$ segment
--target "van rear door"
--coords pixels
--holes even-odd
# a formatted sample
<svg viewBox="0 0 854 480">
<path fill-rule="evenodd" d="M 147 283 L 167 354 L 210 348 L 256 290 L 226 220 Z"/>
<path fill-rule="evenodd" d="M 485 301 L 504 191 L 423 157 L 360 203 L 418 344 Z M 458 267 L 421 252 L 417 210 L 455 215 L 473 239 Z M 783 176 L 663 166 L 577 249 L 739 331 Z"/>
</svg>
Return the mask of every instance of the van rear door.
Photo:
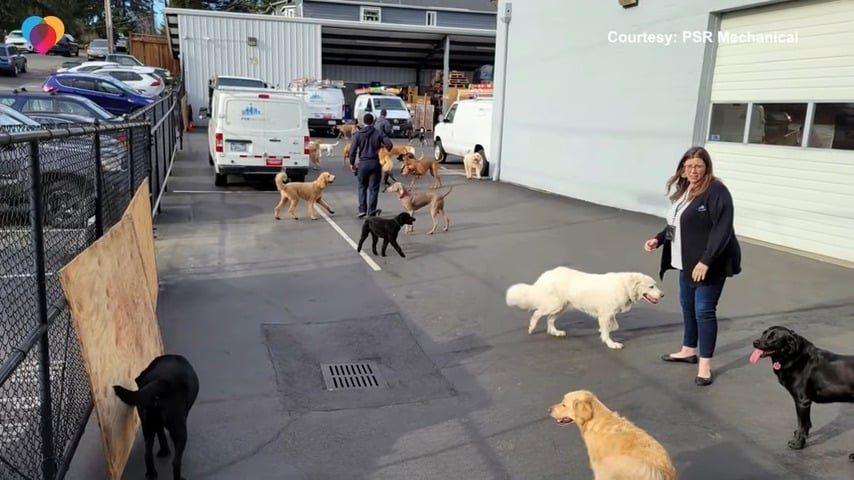
<svg viewBox="0 0 854 480">
<path fill-rule="evenodd" d="M 342 120 L 344 113 L 344 96 L 342 90 L 335 88 L 319 88 L 315 89 L 307 90 L 306 98 L 308 118 L 318 120 L 327 120 L 329 125 L 336 125 L 335 120 Z"/>
<path fill-rule="evenodd" d="M 227 96 L 223 110 L 222 126 L 224 163 L 238 165 L 278 167 L 308 166 L 309 140 L 304 117 L 302 99 L 298 97 L 270 92 L 240 92 Z"/>
</svg>

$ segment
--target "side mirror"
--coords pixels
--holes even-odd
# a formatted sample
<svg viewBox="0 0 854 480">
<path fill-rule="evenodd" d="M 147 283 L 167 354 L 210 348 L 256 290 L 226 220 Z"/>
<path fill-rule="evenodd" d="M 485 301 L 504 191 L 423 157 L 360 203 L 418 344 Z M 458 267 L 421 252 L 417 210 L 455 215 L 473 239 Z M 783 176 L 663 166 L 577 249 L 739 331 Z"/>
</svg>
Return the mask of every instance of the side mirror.
<svg viewBox="0 0 854 480">
<path fill-rule="evenodd" d="M 204 107 L 200 109 L 199 114 L 199 119 L 205 119 L 210 118 L 210 113 L 208 109 L 209 108 Z"/>
<path fill-rule="evenodd" d="M 444 123 L 445 119 L 443 114 L 439 114 L 438 117 L 438 122 L 440 123 Z"/>
</svg>

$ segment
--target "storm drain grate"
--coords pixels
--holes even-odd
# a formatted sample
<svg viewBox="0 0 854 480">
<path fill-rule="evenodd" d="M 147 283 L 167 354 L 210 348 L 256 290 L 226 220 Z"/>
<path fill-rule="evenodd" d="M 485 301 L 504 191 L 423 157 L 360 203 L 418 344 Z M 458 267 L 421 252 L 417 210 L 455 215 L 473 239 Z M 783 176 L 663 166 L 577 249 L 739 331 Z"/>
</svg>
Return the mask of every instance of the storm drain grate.
<svg viewBox="0 0 854 480">
<path fill-rule="evenodd" d="M 374 362 L 366 361 L 368 362 L 331 364 L 321 364 L 321 369 L 323 377 L 327 390 L 349 390 L 381 388 L 385 386 L 385 382 Z"/>
</svg>

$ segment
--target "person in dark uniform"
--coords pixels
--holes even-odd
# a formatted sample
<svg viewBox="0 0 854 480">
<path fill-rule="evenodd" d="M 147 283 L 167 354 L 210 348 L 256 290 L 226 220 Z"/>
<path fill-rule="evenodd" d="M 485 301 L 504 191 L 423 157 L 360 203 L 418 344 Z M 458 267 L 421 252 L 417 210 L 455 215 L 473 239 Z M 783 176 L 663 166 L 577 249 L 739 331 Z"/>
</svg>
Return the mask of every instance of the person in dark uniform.
<svg viewBox="0 0 854 480">
<path fill-rule="evenodd" d="M 390 123 L 387 119 L 387 109 L 382 109 L 379 117 L 374 124 L 374 128 L 378 129 L 384 133 L 387 136 L 392 137 L 392 127 Z"/>
<path fill-rule="evenodd" d="M 364 124 L 369 128 L 362 128 L 355 133 L 351 140 L 351 148 L 349 154 L 349 160 L 351 171 L 357 176 L 358 186 L 358 201 L 359 219 L 367 215 L 376 216 L 380 214 L 381 210 L 377 208 L 379 189 L 381 178 L 381 167 L 379 161 L 378 152 L 382 145 L 389 150 L 393 149 L 393 144 L 386 133 L 377 128 L 373 128 L 374 118 L 372 114 L 368 113 L 364 115 Z M 358 169 L 355 163 L 357 152 L 359 156 Z"/>
</svg>

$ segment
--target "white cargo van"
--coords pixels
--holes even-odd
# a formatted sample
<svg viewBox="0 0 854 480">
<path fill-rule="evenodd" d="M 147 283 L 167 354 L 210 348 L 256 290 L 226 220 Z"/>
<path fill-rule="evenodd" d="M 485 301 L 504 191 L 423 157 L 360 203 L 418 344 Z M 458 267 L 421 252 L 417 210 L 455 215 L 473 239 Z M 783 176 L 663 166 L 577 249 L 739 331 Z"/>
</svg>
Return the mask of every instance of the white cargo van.
<svg viewBox="0 0 854 480">
<path fill-rule="evenodd" d="M 364 114 L 371 113 L 375 119 L 379 117 L 380 113 L 384 108 L 387 112 L 387 118 L 392 127 L 392 132 L 394 136 L 408 136 L 412 128 L 412 119 L 409 111 L 406 105 L 400 97 L 392 94 L 362 94 L 357 97 L 354 106 L 354 118 L 358 119 L 359 123 L 363 124 Z"/>
<path fill-rule="evenodd" d="M 434 128 L 434 158 L 443 163 L 449 154 L 461 158 L 469 151 L 479 152 L 488 162 L 491 139 L 491 133 L 493 105 L 493 97 L 481 97 L 483 98 L 461 100 L 454 103 L 446 114 Z M 489 172 L 482 172 L 482 175 L 488 176 Z"/>
<path fill-rule="evenodd" d="M 331 135 L 335 133 L 335 127 L 339 125 L 343 124 L 343 120 L 345 107 L 345 99 L 343 91 L 339 88 L 335 87 L 317 86 L 319 87 L 304 87 L 305 96 L 306 110 L 309 130 L 322 134 Z"/>
<path fill-rule="evenodd" d="M 304 181 L 309 169 L 309 145 L 310 139 L 306 120 L 303 94 L 278 90 L 241 87 L 220 87 L 214 91 L 208 129 L 209 143 L 209 159 L 215 170 L 215 186 L 227 186 L 227 175 L 243 175 L 274 174 L 284 170 L 293 181 Z"/>
</svg>

